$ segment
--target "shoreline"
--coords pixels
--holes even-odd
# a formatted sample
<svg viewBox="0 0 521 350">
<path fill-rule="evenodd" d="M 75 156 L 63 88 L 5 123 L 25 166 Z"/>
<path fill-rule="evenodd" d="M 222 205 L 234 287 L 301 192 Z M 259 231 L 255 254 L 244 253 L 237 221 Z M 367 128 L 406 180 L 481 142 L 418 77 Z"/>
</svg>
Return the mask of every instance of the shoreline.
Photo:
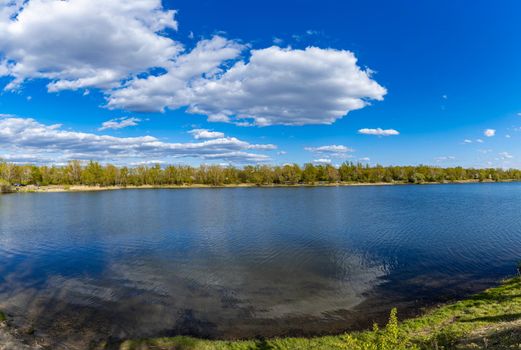
<svg viewBox="0 0 521 350">
<path fill-rule="evenodd" d="M 399 321 L 395 309 L 391 310 L 388 323 L 368 330 L 313 337 L 295 337 L 261 338 L 238 340 L 210 340 L 186 336 L 134 339 L 114 339 L 96 343 L 88 349 L 105 350 L 115 349 L 124 350 L 168 350 L 173 349 L 196 350 L 241 350 L 264 349 L 292 350 L 311 349 L 321 350 L 334 349 L 365 350 L 369 349 L 384 350 L 420 350 L 458 349 L 462 350 L 479 349 L 508 349 L 521 347 L 521 276 L 501 280 L 498 285 L 458 301 L 438 305 L 428 309 L 419 316 Z M 45 340 L 11 326 L 8 319 L 0 322 L 0 340 L 14 347 L 6 348 L 0 342 L 0 349 L 50 349 Z"/>
<path fill-rule="evenodd" d="M 375 326 L 372 330 L 346 332 L 342 334 L 316 337 L 286 337 L 266 339 L 232 340 L 207 340 L 184 336 L 128 340 L 123 340 L 118 343 L 101 343 L 97 349 L 104 350 L 112 349 L 129 350 L 165 350 L 170 349 L 203 350 L 233 350 L 268 349 L 290 350 L 313 349 L 321 350 L 332 349 L 365 350 L 369 349 L 388 350 L 491 349 L 521 348 L 521 277 L 515 277 L 503 280 L 495 286 L 461 300 L 439 305 L 428 309 L 421 316 L 398 321 L 396 309 L 391 310 L 388 324 Z"/>
<path fill-rule="evenodd" d="M 137 186 L 133 185 L 125 186 L 66 185 L 52 185 L 40 186 L 30 185 L 18 187 L 9 192 L 3 194 L 16 193 L 52 193 L 75 192 L 88 192 L 107 191 L 124 190 L 147 189 L 213 189 L 236 188 L 301 188 L 324 187 L 348 187 L 371 186 L 390 186 L 423 185 L 463 184 L 477 184 L 502 183 L 521 182 L 520 180 L 503 180 L 497 181 L 489 180 L 485 181 L 473 180 L 460 180 L 458 181 L 432 182 L 413 183 L 405 182 L 348 182 L 326 183 L 302 184 L 254 184 L 250 183 L 234 184 L 212 185 L 200 184 L 178 185 L 143 185 Z"/>
</svg>

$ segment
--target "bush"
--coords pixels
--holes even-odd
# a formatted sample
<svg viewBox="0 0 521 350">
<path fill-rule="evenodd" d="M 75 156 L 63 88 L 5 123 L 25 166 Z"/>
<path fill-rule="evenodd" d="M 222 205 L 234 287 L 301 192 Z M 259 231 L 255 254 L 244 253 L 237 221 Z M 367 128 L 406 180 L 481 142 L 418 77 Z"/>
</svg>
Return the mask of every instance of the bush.
<svg viewBox="0 0 521 350">
<path fill-rule="evenodd" d="M 412 343 L 408 334 L 400 330 L 397 314 L 397 309 L 393 308 L 391 311 L 388 323 L 384 328 L 380 329 L 376 322 L 373 326 L 373 330 L 357 337 L 347 334 L 343 338 L 347 349 L 352 350 L 419 350 L 418 346 Z"/>
<path fill-rule="evenodd" d="M 12 188 L 9 182 L 6 181 L 2 179 L 0 179 L 0 193 L 8 193 L 13 192 Z"/>
</svg>

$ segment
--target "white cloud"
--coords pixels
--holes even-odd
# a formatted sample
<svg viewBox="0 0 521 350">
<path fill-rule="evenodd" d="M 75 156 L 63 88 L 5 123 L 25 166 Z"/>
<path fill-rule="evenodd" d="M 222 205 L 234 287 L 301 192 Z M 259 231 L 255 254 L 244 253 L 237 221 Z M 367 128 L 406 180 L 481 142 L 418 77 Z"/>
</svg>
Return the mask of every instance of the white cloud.
<svg viewBox="0 0 521 350">
<path fill-rule="evenodd" d="M 330 157 L 339 158 L 344 159 L 353 157 L 349 153 L 354 151 L 354 150 L 343 145 L 325 145 L 327 146 L 313 147 L 305 147 L 304 149 L 317 155 L 321 155 L 329 158 Z"/>
<path fill-rule="evenodd" d="M 496 130 L 494 129 L 487 129 L 485 130 L 484 131 L 484 136 L 488 137 L 492 137 L 495 136 L 496 132 Z"/>
<path fill-rule="evenodd" d="M 101 127 L 97 130 L 104 131 L 102 130 L 113 129 L 120 129 L 125 128 L 131 126 L 136 126 L 141 120 L 141 119 L 133 117 L 122 117 L 120 118 L 112 119 L 108 121 L 103 122 Z"/>
<path fill-rule="evenodd" d="M 342 153 L 353 152 L 354 150 L 343 145 L 325 145 L 327 146 L 313 147 L 305 147 L 304 149 L 307 151 L 317 153 Z"/>
<path fill-rule="evenodd" d="M 363 162 L 370 162 L 370 158 L 368 157 L 361 157 L 363 158 L 359 158 L 358 161 Z"/>
<path fill-rule="evenodd" d="M 11 1 L 3 0 L 0 12 L 0 53 L 8 63 L 3 65 L 3 75 L 7 75 L 15 79 L 5 88 L 14 90 L 27 79 L 36 78 L 45 78 L 51 81 L 48 86 L 49 91 L 72 90 L 89 87 L 108 88 L 118 86 L 121 80 L 157 67 L 168 68 L 171 60 L 182 50 L 182 45 L 163 35 L 165 29 L 177 29 L 177 23 L 174 19 L 175 12 L 164 10 L 160 0 L 125 1 L 121 0 L 45 0 Z"/>
<path fill-rule="evenodd" d="M 482 143 L 485 142 L 481 139 L 476 139 L 476 142 L 478 143 Z"/>
<path fill-rule="evenodd" d="M 497 154 L 501 157 L 501 159 L 505 160 L 508 159 L 512 159 L 513 157 L 514 156 L 507 152 L 501 152 Z"/>
<path fill-rule="evenodd" d="M 134 162 L 130 163 L 131 166 L 142 166 L 151 165 L 155 165 L 159 164 L 160 165 L 166 164 L 166 162 L 158 159 L 159 160 L 149 160 Z"/>
<path fill-rule="evenodd" d="M 510 134 L 506 134 L 505 137 L 506 138 L 511 138 L 511 135 Z"/>
<path fill-rule="evenodd" d="M 223 138 L 225 133 L 212 131 L 206 129 L 194 129 L 188 132 L 189 133 L 196 139 L 206 139 Z"/>
<path fill-rule="evenodd" d="M 37 155 L 33 154 L 20 153 L 12 154 L 4 154 L 0 153 L 0 161 L 6 161 L 12 163 L 40 163 L 42 158 Z"/>
<path fill-rule="evenodd" d="M 16 89 L 28 79 L 46 79 L 50 92 L 96 88 L 101 89 L 107 97 L 107 107 L 138 111 L 160 111 L 185 107 L 191 113 L 207 115 L 209 121 L 232 122 L 244 125 L 275 125 L 331 124 L 351 111 L 363 108 L 372 100 L 382 100 L 387 91 L 374 80 L 370 69 L 361 69 L 354 54 L 350 51 L 310 47 L 300 50 L 275 46 L 248 52 L 242 61 L 241 56 L 248 46 L 219 36 L 200 41 L 192 51 L 185 51 L 183 45 L 169 37 L 169 31 L 176 30 L 175 11 L 163 9 L 161 0 L 126 1 L 122 0 L 0 0 L 0 75 L 13 78 L 5 89 Z"/>
<path fill-rule="evenodd" d="M 230 121 L 234 122 L 251 121 L 256 125 L 263 126 L 278 124 L 285 125 L 330 124 L 352 111 L 367 106 L 370 100 L 382 100 L 387 90 L 371 79 L 370 72 L 358 68 L 356 56 L 349 51 L 309 47 L 304 50 L 283 49 L 279 47 L 274 46 L 264 49 L 251 51 L 251 56 L 248 62 L 240 61 L 216 79 L 198 80 L 193 86 L 189 108 L 190 112 L 209 116 L 209 120 Z"/>
<path fill-rule="evenodd" d="M 176 68 L 161 76 L 152 76 L 131 81 L 123 88 L 110 93 L 108 104 L 109 108 L 122 108 L 141 111 L 161 111 L 168 107 L 173 109 L 188 105 L 190 113 L 207 115 L 209 121 L 220 122 L 233 122 L 243 125 L 259 125 L 263 126 L 276 124 L 293 125 L 316 124 L 330 124 L 350 111 L 365 107 L 370 99 L 382 100 L 386 90 L 371 79 L 369 74 L 358 67 L 354 56 L 350 51 L 325 50 L 313 47 L 302 50 L 283 49 L 276 47 L 252 51 L 249 62 L 240 61 L 224 73 L 218 69 L 223 61 L 237 58 L 244 47 L 232 41 L 219 37 L 200 42 L 192 52 L 178 60 Z M 213 77 L 203 74 L 214 71 Z"/>
<path fill-rule="evenodd" d="M 322 158 L 314 160 L 313 159 L 313 163 L 321 165 L 328 165 L 332 163 L 332 160 L 327 158 Z"/>
<path fill-rule="evenodd" d="M 400 134 L 397 130 L 393 129 L 385 129 L 385 130 L 380 128 L 372 129 L 368 128 L 364 128 L 357 131 L 359 132 L 357 133 L 367 135 L 387 136 L 399 135 Z"/>
<path fill-rule="evenodd" d="M 128 82 L 122 88 L 110 91 L 107 106 L 111 108 L 119 108 L 144 112 L 162 111 L 167 107 L 174 109 L 189 105 L 194 98 L 193 85 L 198 81 L 213 77 L 223 72 L 220 68 L 223 62 L 237 58 L 245 47 L 234 41 L 218 36 L 212 38 L 200 41 L 192 51 L 178 57 L 171 65 L 166 73 L 158 76 L 152 75 L 140 79 L 136 78 Z"/>
<path fill-rule="evenodd" d="M 250 153 L 255 150 L 259 151 L 274 150 L 277 146 L 270 144 L 252 144 L 233 137 L 225 137 L 198 142 L 178 143 L 164 142 L 153 136 L 127 137 L 118 137 L 63 130 L 61 125 L 46 125 L 30 118 L 18 118 L 11 117 L 0 119 L 0 152 L 14 158 L 29 154 L 38 159 L 40 163 L 57 163 L 73 159 L 88 160 L 88 159 L 125 164 L 155 159 L 170 161 L 181 158 L 196 158 L 202 160 L 217 160 L 241 163 L 253 163 L 271 160 L 266 154 Z"/>
<path fill-rule="evenodd" d="M 468 139 L 465 139 L 463 142 L 463 143 L 468 144 L 472 143 L 472 140 Z"/>
</svg>

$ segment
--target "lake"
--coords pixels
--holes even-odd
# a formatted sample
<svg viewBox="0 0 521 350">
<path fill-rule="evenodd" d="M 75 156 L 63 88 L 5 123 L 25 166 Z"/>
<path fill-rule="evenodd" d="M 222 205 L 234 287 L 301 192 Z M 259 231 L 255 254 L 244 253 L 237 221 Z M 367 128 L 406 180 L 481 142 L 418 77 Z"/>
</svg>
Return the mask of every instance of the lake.
<svg viewBox="0 0 521 350">
<path fill-rule="evenodd" d="M 391 307 L 397 306 L 401 317 L 416 315 L 426 306 L 458 298 L 480 290 L 515 272 L 516 261 L 521 260 L 521 184 L 516 183 L 447 185 L 272 188 L 124 190 L 99 192 L 14 194 L 0 196 L 0 309 L 5 310 L 19 327 L 33 327 L 38 335 L 54 341 L 56 346 L 77 346 L 101 339 L 185 334 L 213 338 L 326 334 L 367 327 L 374 320 L 384 322 Z"/>
</svg>

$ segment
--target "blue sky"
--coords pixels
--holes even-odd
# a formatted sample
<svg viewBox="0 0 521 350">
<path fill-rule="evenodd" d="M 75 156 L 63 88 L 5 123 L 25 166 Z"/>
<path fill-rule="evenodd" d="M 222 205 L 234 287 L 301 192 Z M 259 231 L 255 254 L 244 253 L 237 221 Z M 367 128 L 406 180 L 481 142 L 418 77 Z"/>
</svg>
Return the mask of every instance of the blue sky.
<svg viewBox="0 0 521 350">
<path fill-rule="evenodd" d="M 285 163 L 362 161 L 374 164 L 431 164 L 443 166 L 520 167 L 521 114 L 521 28 L 517 24 L 521 6 L 520 2 L 450 1 L 272 1 L 254 2 L 234 1 L 144 0 L 133 6 L 119 0 L 102 1 L 72 0 L 31 0 L 23 1 L 0 1 L 0 58 L 0 157 L 17 162 L 62 163 L 72 158 L 133 165 L 144 162 L 185 163 L 281 164 Z"/>
</svg>

